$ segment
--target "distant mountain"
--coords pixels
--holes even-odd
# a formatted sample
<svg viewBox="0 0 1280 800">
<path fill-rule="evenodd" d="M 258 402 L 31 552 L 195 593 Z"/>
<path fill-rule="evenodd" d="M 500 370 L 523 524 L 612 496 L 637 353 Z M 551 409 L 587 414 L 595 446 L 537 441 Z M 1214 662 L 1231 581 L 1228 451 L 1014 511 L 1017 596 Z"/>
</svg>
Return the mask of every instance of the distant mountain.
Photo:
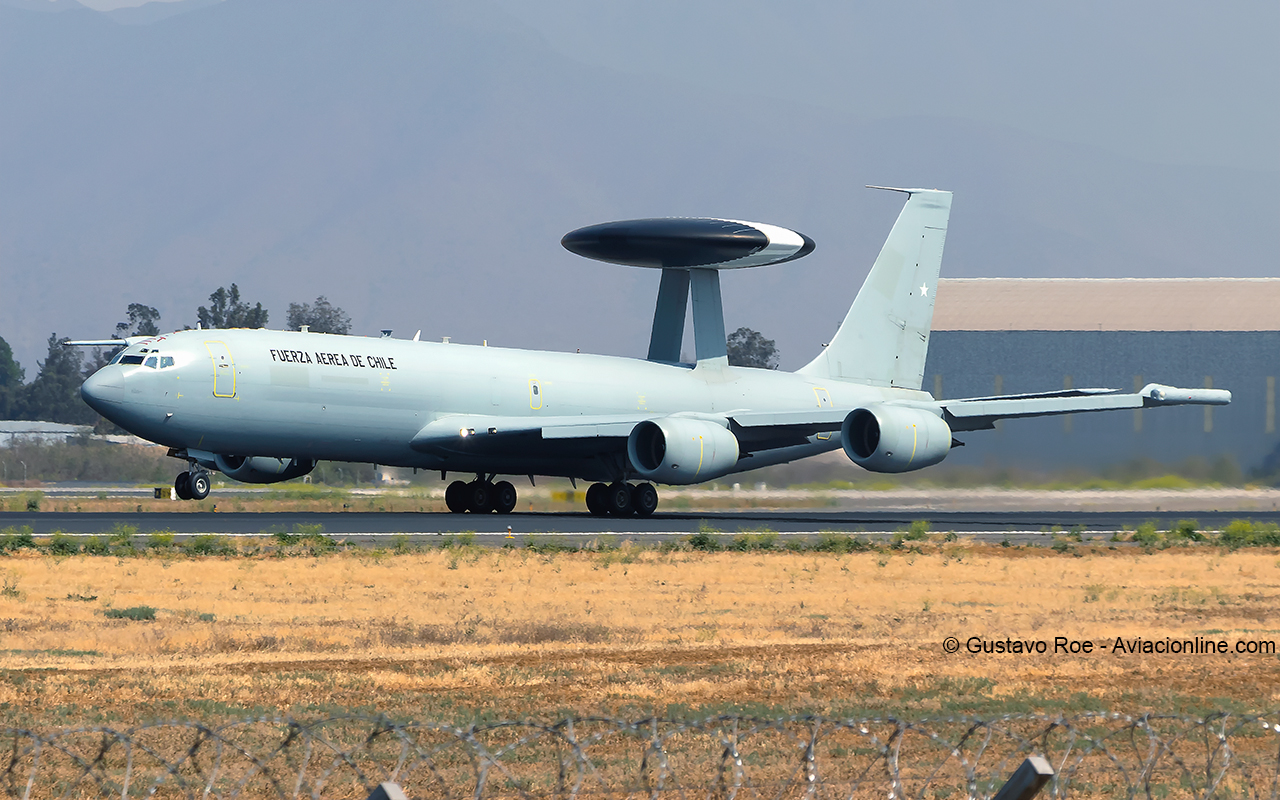
<svg viewBox="0 0 1280 800">
<path fill-rule="evenodd" d="M 777 341 L 785 369 L 807 361 L 839 322 L 900 207 L 899 197 L 860 188 L 867 183 L 937 186 L 957 192 L 943 271 L 949 276 L 1274 275 L 1274 211 L 1240 189 L 1275 182 L 1272 173 L 1153 165 L 976 122 L 920 117 L 869 121 L 850 113 L 759 97 L 746 84 L 727 84 L 715 91 L 671 80 L 612 72 L 569 59 L 490 0 L 227 0 L 143 25 L 125 25 L 87 8 L 49 15 L 0 6 L 0 331 L 32 377 L 48 333 L 107 336 L 132 301 L 157 306 L 168 326 L 194 325 L 195 309 L 217 287 L 237 282 L 248 300 L 269 306 L 272 325 L 284 325 L 286 305 L 325 295 L 353 316 L 357 329 L 514 346 L 644 355 L 657 280 L 655 273 L 579 260 L 558 246 L 564 232 L 586 224 L 635 216 L 714 215 L 770 222 L 801 230 L 819 243 L 816 253 L 799 262 L 724 277 L 728 329 L 749 324 Z"/>
</svg>

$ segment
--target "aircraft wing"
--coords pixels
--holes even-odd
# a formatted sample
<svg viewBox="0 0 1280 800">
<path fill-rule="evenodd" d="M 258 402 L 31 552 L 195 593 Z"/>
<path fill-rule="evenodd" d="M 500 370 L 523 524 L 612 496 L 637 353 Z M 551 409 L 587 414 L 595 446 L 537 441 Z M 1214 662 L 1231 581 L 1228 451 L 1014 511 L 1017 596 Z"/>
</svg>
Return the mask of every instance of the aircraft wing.
<svg viewBox="0 0 1280 800">
<path fill-rule="evenodd" d="M 411 448 L 420 452 L 482 454 L 545 453 L 547 447 L 574 452 L 619 450 L 638 422 L 669 416 L 661 413 L 646 412 L 623 415 L 528 416 L 519 417 L 457 414 L 442 417 L 424 426 L 410 441 Z M 680 414 L 676 416 L 706 419 L 729 427 L 736 435 L 743 453 L 805 443 L 806 437 L 814 433 L 838 431 L 849 410 L 827 408 L 815 411 L 789 412 L 748 412 L 719 415 L 698 413 Z"/>
<path fill-rule="evenodd" d="M 613 415 L 536 416 L 450 415 L 436 419 L 418 431 L 409 446 L 421 452 L 485 454 L 509 454 L 523 450 L 533 454 L 557 442 L 578 452 L 615 450 L 638 423 L 667 415 L 656 413 Z M 1134 408 L 1180 405 L 1225 405 L 1231 402 L 1231 393 L 1225 390 L 1176 388 L 1152 383 L 1135 393 L 1099 388 L 1083 388 L 1040 393 L 968 398 L 939 401 L 889 401 L 885 404 L 940 413 L 953 432 L 991 429 L 997 420 Z M 696 414 L 686 415 L 727 423 L 744 453 L 804 444 L 811 435 L 838 432 L 852 408 L 833 407 L 799 411 L 734 411 L 719 415 Z"/>
<path fill-rule="evenodd" d="M 938 401 L 887 401 L 888 405 L 940 412 L 952 431 L 989 430 L 998 419 L 1033 417 L 1120 409 L 1183 405 L 1225 405 L 1231 403 L 1231 394 L 1228 390 L 1179 388 L 1151 383 L 1134 394 L 1106 388 L 1084 388 L 1038 393 L 966 398 Z M 846 416 L 855 409 L 835 407 L 805 411 L 741 412 L 728 414 L 734 432 L 742 439 L 763 441 L 788 435 L 792 438 L 839 430 Z"/>
<path fill-rule="evenodd" d="M 958 399 L 937 402 L 944 412 L 944 418 L 953 431 L 991 429 L 998 419 L 1033 417 L 1118 409 L 1184 405 L 1225 405 L 1231 403 L 1231 394 L 1228 390 L 1179 388 L 1151 383 L 1134 394 L 1108 389 L 1074 389 L 1043 393 Z"/>
</svg>

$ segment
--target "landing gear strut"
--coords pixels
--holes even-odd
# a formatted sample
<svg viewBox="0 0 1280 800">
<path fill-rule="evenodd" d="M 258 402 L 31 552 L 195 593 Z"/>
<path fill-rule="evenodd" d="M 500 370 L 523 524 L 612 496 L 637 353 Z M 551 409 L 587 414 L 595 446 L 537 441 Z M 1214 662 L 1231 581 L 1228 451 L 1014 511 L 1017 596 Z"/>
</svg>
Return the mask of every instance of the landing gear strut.
<svg viewBox="0 0 1280 800">
<path fill-rule="evenodd" d="M 633 486 L 620 481 L 611 484 L 597 483 L 591 485 L 586 492 L 586 503 L 589 513 L 595 516 L 611 516 L 625 517 L 634 514 L 641 517 L 648 517 L 656 510 L 658 503 L 658 495 L 654 486 L 646 482 Z"/>
<path fill-rule="evenodd" d="M 495 484 L 481 477 L 471 482 L 455 481 L 446 488 L 445 501 L 450 512 L 459 514 L 469 511 L 473 513 L 487 513 L 494 511 L 500 514 L 509 514 L 516 506 L 518 499 L 517 491 L 510 482 L 502 481 Z"/>
</svg>

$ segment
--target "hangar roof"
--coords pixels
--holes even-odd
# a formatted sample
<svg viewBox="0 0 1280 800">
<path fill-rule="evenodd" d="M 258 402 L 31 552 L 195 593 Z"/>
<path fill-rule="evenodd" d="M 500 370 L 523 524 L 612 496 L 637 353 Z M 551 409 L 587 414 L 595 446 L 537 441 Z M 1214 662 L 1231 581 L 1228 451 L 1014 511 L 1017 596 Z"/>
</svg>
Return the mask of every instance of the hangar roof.
<svg viewBox="0 0 1280 800">
<path fill-rule="evenodd" d="M 1089 279 L 1055 278 L 1039 279 L 977 278 L 940 280 L 937 292 L 933 330 L 1010 330 L 1203 331 L 1280 331 L 1280 278 L 1231 278 Z"/>
</svg>

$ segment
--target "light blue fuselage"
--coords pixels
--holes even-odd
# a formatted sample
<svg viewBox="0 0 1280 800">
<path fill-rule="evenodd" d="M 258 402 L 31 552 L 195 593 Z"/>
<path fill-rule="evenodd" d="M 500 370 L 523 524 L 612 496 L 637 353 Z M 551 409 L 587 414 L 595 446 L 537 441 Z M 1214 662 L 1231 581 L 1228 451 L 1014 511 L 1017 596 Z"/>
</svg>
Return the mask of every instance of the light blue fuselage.
<svg viewBox="0 0 1280 800">
<path fill-rule="evenodd" d="M 799 374 L 705 363 L 693 368 L 619 357 L 284 331 L 238 329 L 181 331 L 134 345 L 86 381 L 81 394 L 107 418 L 140 437 L 174 448 L 230 455 L 351 461 L 462 472 L 553 475 L 598 480 L 622 479 L 627 473 L 625 450 L 615 438 L 546 440 L 536 435 L 492 453 L 484 451 L 483 429 L 469 452 L 409 445 L 423 427 L 439 418 L 466 415 L 537 419 L 608 415 L 651 416 L 693 412 L 723 416 L 735 410 L 770 411 L 846 407 L 889 399 L 930 399 L 919 391 L 870 387 L 838 380 L 815 381 Z M 807 436 L 803 443 L 742 457 L 734 472 L 792 460 L 839 448 L 839 435 Z"/>
</svg>

